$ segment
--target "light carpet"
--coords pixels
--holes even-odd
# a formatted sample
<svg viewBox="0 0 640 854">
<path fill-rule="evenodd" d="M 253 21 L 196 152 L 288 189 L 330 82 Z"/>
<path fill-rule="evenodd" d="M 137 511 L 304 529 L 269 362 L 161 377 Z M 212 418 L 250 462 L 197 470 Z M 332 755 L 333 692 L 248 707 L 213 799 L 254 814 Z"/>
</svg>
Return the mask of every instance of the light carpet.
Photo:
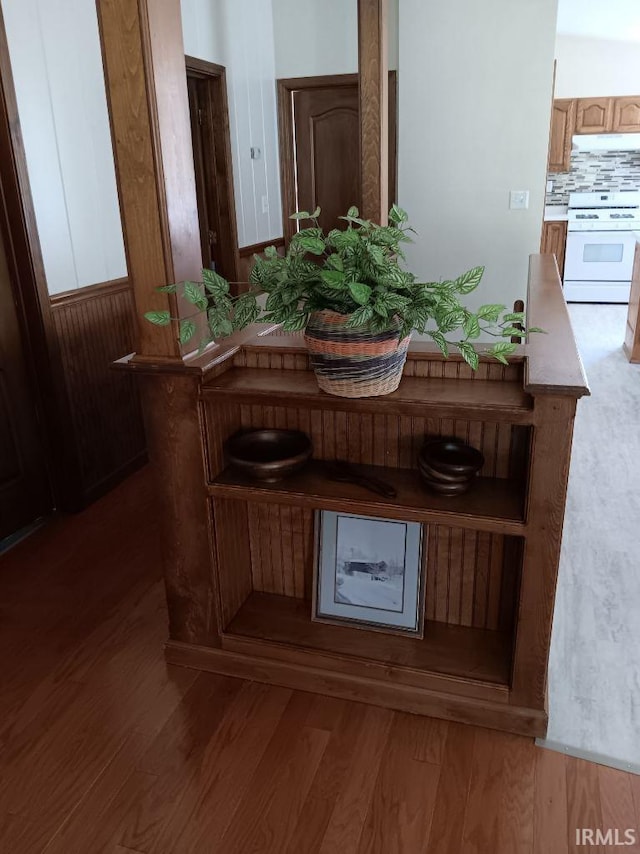
<svg viewBox="0 0 640 854">
<path fill-rule="evenodd" d="M 547 739 L 538 741 L 541 745 L 640 774 L 640 365 L 630 365 L 622 350 L 627 306 L 571 304 L 570 314 L 592 394 L 578 403 L 550 660 L 549 695 L 550 719 Z"/>
</svg>

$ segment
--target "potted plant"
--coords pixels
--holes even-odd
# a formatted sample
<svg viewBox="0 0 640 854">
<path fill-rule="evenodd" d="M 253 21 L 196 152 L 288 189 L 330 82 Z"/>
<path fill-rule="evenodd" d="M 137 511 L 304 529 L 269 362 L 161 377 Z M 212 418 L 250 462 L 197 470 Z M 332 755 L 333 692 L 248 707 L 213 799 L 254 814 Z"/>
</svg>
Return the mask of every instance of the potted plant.
<svg viewBox="0 0 640 854">
<path fill-rule="evenodd" d="M 475 371 L 479 364 L 477 341 L 484 332 L 499 339 L 483 352 L 504 363 L 517 346 L 509 340 L 537 330 L 524 330 L 524 313 L 506 311 L 505 305 L 491 304 L 481 306 L 474 314 L 459 299 L 477 289 L 485 268 L 477 267 L 452 280 L 424 284 L 403 268 L 402 244 L 412 240 L 406 213 L 394 204 L 389 215 L 389 225 L 381 226 L 360 218 L 358 209 L 353 206 L 343 218 L 347 227 L 324 233 L 317 221 L 320 211 L 295 213 L 292 218 L 311 223 L 294 235 L 283 257 L 272 246 L 265 250 L 265 258 L 257 257 L 251 274 L 249 291 L 232 298 L 228 282 L 213 271 L 203 269 L 203 283 L 184 282 L 184 297 L 207 314 L 210 333 L 201 346 L 257 321 L 282 324 L 283 331 L 305 331 L 305 340 L 320 387 L 329 393 L 347 397 L 361 397 L 387 394 L 398 388 L 412 331 L 428 334 L 447 358 L 452 345 Z M 194 336 L 196 327 L 192 320 L 181 321 L 180 337 L 183 344 Z M 153 323 L 164 325 L 171 323 L 169 312 L 149 312 L 144 316 Z M 159 290 L 175 292 L 177 285 L 167 285 Z M 258 299 L 267 296 L 263 306 Z"/>
</svg>

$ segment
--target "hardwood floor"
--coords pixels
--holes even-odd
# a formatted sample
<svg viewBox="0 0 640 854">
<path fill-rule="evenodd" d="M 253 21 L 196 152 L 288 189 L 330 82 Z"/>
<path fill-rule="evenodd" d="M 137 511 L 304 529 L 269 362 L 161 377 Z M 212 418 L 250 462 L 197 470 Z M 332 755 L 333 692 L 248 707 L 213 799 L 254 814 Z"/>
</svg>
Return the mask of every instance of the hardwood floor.
<svg viewBox="0 0 640 854">
<path fill-rule="evenodd" d="M 154 516 L 154 494 L 148 471 L 141 472 L 79 516 L 57 520 L 0 558 L 0 851 L 4 854 L 215 854 L 366 854 L 520 854 L 564 854 L 575 851 L 607 851 L 607 846 L 575 846 L 575 828 L 640 830 L 640 778 L 536 748 L 525 738 L 168 666 L 163 661 L 166 618 L 159 566 L 160 542 Z M 623 850 L 640 852 L 640 843 Z"/>
</svg>

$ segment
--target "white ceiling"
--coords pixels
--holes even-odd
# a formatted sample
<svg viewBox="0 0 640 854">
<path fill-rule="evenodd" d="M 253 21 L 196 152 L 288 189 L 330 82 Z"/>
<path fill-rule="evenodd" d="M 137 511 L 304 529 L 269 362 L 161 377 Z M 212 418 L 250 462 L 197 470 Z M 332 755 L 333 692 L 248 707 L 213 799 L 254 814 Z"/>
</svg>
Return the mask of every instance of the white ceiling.
<svg viewBox="0 0 640 854">
<path fill-rule="evenodd" d="M 640 0 L 559 0 L 557 34 L 574 35 L 611 40 L 636 41 L 640 43 Z"/>
</svg>

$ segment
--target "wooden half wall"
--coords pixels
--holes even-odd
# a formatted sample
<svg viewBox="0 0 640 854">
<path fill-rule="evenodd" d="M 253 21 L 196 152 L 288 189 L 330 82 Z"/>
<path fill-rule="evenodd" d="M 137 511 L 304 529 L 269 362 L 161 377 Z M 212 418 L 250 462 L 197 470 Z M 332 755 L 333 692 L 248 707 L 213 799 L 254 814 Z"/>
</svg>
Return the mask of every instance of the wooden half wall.
<svg viewBox="0 0 640 854">
<path fill-rule="evenodd" d="M 125 278 L 51 296 L 51 309 L 58 351 L 62 369 L 61 376 L 63 387 L 58 391 L 67 397 L 70 417 L 65 436 L 77 468 L 77 494 L 69 497 L 70 505 L 64 509 L 79 509 L 101 495 L 146 461 L 146 443 L 139 394 L 134 378 L 113 371 L 111 365 L 121 354 L 135 350 L 136 333 L 135 310 L 130 282 Z"/>
</svg>

